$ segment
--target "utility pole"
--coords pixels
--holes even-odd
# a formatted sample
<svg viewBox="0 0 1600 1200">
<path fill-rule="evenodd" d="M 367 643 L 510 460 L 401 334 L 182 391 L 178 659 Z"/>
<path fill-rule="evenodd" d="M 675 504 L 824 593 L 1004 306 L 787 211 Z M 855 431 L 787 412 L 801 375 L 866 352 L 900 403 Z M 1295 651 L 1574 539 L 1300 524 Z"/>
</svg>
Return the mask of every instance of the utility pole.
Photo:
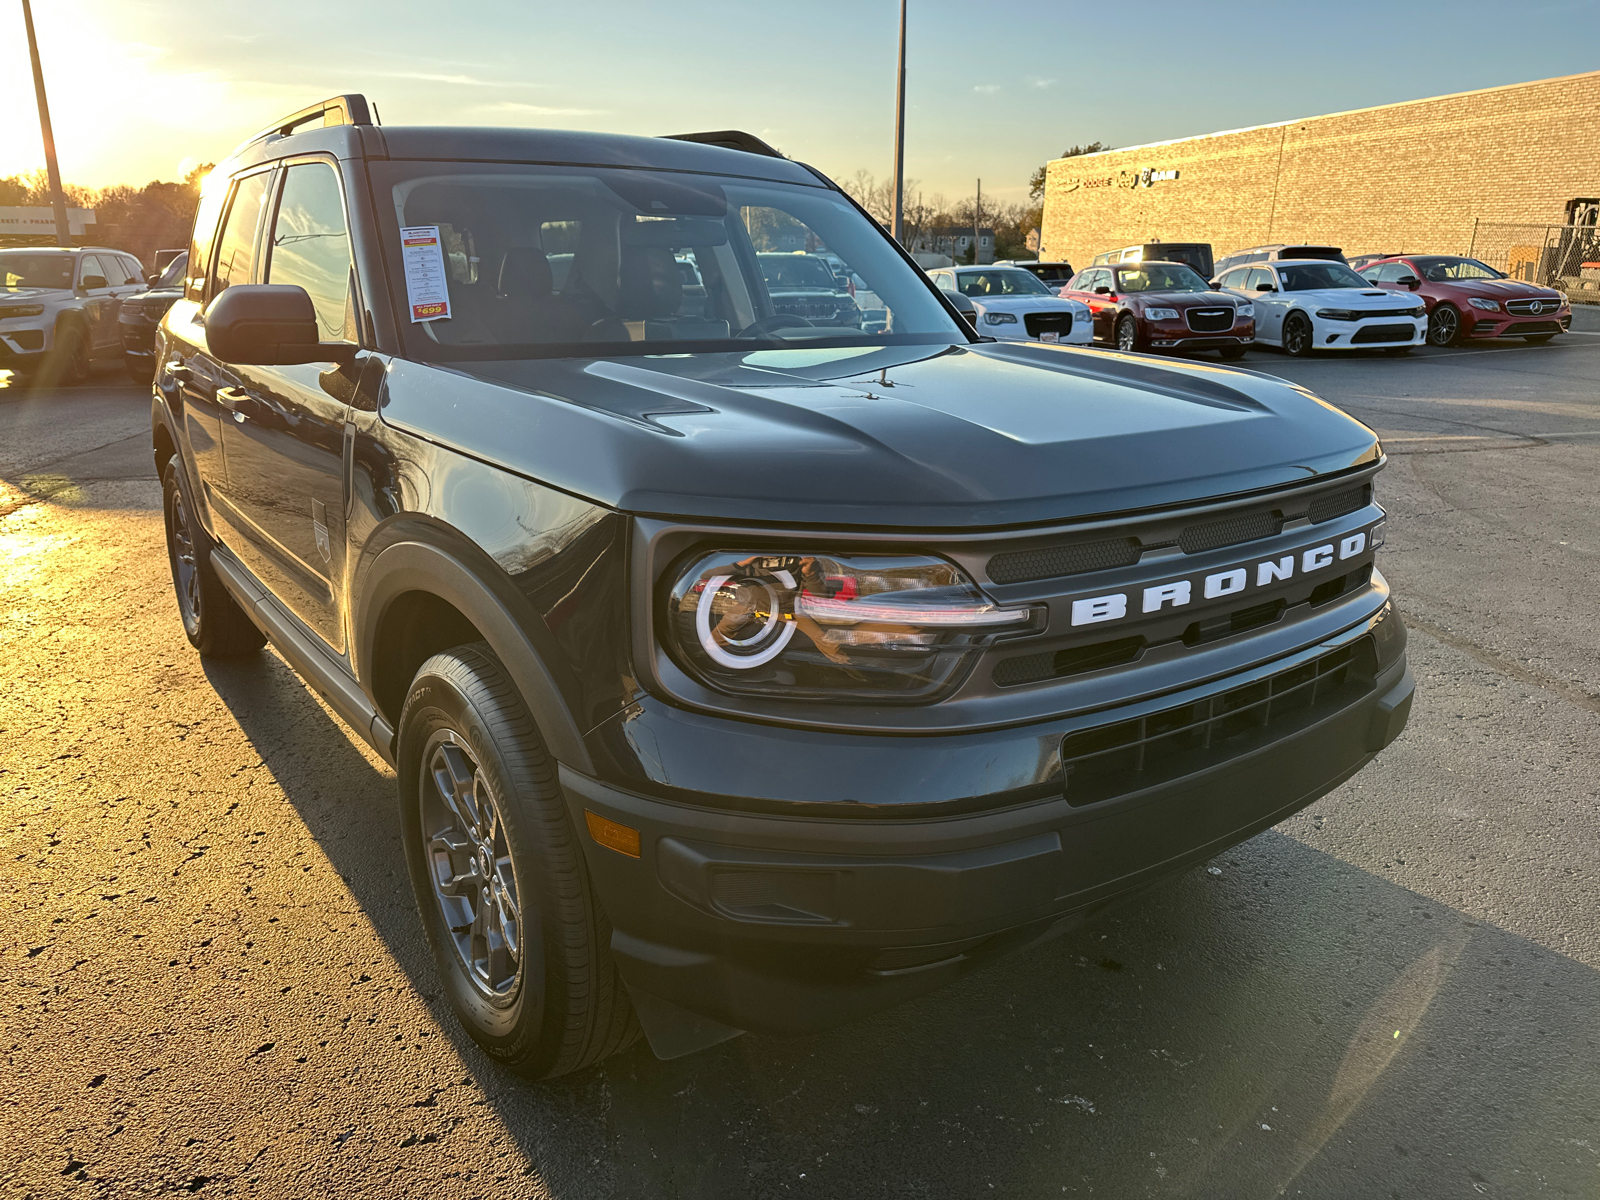
<svg viewBox="0 0 1600 1200">
<path fill-rule="evenodd" d="M 57 244 L 63 246 L 71 245 L 66 209 L 49 115 L 44 80 L 31 13 L 30 0 L 22 0 L 22 5 L 29 47 L 46 162 L 47 174 L 56 228 Z"/>
<path fill-rule="evenodd" d="M 907 0 L 901 0 L 900 14 L 898 62 L 896 78 L 896 113 L 893 194 L 891 225 L 891 234 L 898 243 L 904 244 L 904 202 L 903 198 L 904 130 L 905 108 Z"/>
</svg>

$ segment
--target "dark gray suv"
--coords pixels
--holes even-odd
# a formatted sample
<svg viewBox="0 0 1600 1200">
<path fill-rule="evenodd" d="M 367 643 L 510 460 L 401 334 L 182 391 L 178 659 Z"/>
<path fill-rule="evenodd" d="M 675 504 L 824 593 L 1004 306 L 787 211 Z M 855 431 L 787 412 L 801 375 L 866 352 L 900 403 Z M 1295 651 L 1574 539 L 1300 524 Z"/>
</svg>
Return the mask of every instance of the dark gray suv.
<svg viewBox="0 0 1600 1200">
<path fill-rule="evenodd" d="M 341 96 L 298 113 L 238 147 L 203 190 L 185 288 L 158 331 L 152 417 L 178 612 L 201 655 L 252 654 L 266 637 L 398 773 L 397 820 L 424 926 L 454 1011 L 489 1053 L 532 1077 L 575 1070 L 645 1034 L 659 1055 L 683 1054 L 742 1032 L 810 1032 L 880 1010 L 1062 929 L 1281 820 L 1357 772 L 1402 730 L 1412 697 L 1403 629 L 1374 560 L 1386 527 L 1372 487 L 1385 459 L 1373 432 L 1295 386 L 1214 366 L 980 338 L 879 226 L 822 175 L 737 132 L 647 138 L 546 131 L 375 126 L 361 96 Z M 867 334 L 848 316 L 783 311 L 761 259 L 797 239 L 839 258 L 885 305 L 887 328 Z M 685 297 L 686 262 L 704 293 Z"/>
</svg>

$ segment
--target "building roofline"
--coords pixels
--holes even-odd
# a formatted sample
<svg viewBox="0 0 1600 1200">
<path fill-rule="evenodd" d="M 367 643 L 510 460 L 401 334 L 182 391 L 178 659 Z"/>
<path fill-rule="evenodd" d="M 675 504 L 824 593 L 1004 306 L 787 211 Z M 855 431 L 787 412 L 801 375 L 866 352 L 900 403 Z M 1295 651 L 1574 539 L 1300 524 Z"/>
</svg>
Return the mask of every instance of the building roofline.
<svg viewBox="0 0 1600 1200">
<path fill-rule="evenodd" d="M 1364 113 L 1471 96 L 1592 78 L 1600 79 L 1600 70 L 1469 90 L 1357 108 L 1187 136 L 1075 156 L 1069 161 L 1081 161 L 1106 155 L 1161 148 L 1188 142 L 1228 136 L 1241 133 L 1272 129 Z M 1051 163 L 1069 160 L 1056 157 Z"/>
</svg>

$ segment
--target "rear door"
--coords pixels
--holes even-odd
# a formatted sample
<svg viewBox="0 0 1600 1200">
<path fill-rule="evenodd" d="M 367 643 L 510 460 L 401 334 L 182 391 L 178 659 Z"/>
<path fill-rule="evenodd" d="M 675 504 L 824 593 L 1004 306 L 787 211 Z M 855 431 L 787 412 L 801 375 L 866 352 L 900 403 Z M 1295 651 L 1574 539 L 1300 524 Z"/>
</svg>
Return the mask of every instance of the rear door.
<svg viewBox="0 0 1600 1200">
<path fill-rule="evenodd" d="M 79 259 L 77 285 L 80 295 L 84 296 L 83 311 L 88 325 L 91 355 L 103 353 L 120 339 L 116 321 L 117 301 L 110 283 L 109 273 L 115 268 L 102 262 L 98 254 L 83 254 Z M 114 263 L 114 256 L 106 255 L 107 259 Z M 121 271 L 116 270 L 117 277 L 121 278 Z"/>
<path fill-rule="evenodd" d="M 1245 291 L 1256 306 L 1257 338 L 1274 342 L 1280 341 L 1283 322 L 1288 303 L 1283 292 L 1278 290 L 1279 282 L 1274 271 L 1262 265 L 1250 269 L 1246 278 Z"/>
<path fill-rule="evenodd" d="M 357 366 L 340 369 L 332 360 L 301 365 L 236 367 L 237 380 L 218 394 L 233 416 L 222 424 L 230 503 L 239 538 L 230 546 L 286 607 L 337 652 L 344 652 L 344 630 L 336 601 L 345 561 L 343 464 L 349 398 L 355 390 Z M 261 251 L 260 282 L 303 287 L 313 300 L 321 342 L 356 344 L 358 303 L 340 175 L 332 160 L 313 158 L 286 162 L 269 215 Z"/>
</svg>

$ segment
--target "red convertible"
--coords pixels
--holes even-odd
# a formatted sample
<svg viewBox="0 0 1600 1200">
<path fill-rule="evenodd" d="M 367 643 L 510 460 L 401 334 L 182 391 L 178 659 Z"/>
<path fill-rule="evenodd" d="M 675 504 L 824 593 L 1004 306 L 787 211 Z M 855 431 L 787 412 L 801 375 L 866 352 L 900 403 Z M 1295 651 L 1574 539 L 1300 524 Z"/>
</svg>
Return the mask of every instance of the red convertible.
<svg viewBox="0 0 1600 1200">
<path fill-rule="evenodd" d="M 1244 298 L 1213 290 L 1205 280 L 1186 264 L 1163 262 L 1132 262 L 1091 267 L 1079 272 L 1057 294 L 1064 299 L 1078 300 L 1090 306 L 1095 341 L 1108 341 L 1123 351 L 1174 351 L 1217 350 L 1224 359 L 1241 358 L 1255 337 L 1254 305 Z"/>
<path fill-rule="evenodd" d="M 1522 337 L 1530 343 L 1543 343 L 1568 330 L 1572 317 L 1570 303 L 1560 291 L 1511 279 L 1474 258 L 1442 255 L 1405 255 L 1367 264 L 1360 272 L 1368 281 L 1389 290 L 1408 290 L 1422 296 L 1429 314 L 1428 343 L 1442 347 L 1468 340 Z"/>
</svg>

